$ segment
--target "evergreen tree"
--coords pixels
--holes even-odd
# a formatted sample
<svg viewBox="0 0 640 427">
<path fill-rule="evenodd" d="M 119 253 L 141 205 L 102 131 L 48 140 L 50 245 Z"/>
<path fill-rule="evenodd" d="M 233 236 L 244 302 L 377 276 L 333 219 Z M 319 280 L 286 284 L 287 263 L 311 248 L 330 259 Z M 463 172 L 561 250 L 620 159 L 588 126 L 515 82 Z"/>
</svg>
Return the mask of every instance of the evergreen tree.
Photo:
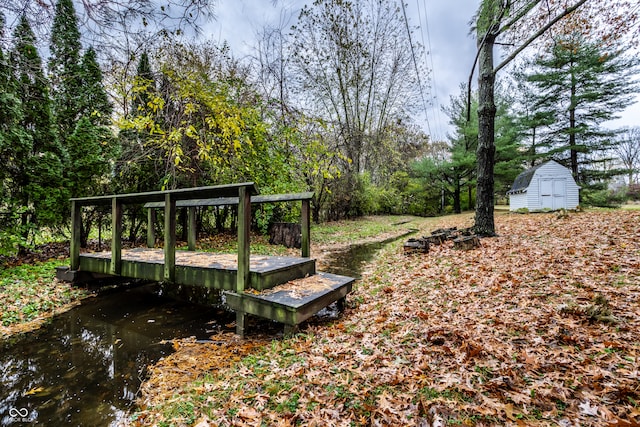
<svg viewBox="0 0 640 427">
<path fill-rule="evenodd" d="M 153 97 L 156 91 L 156 85 L 155 80 L 147 52 L 143 52 L 140 57 L 137 67 L 137 72 L 134 81 L 134 92 L 133 99 L 131 103 L 131 109 L 130 114 L 133 116 L 137 115 L 146 111 L 149 103 Z"/>
<path fill-rule="evenodd" d="M 8 166 L 12 185 L 9 199 L 14 209 L 18 207 L 22 208 L 21 223 L 23 235 L 28 234 L 28 227 L 32 225 L 46 226 L 60 224 L 63 220 L 63 214 L 67 196 L 62 185 L 62 165 L 66 158 L 66 153 L 59 143 L 54 130 L 48 84 L 42 68 L 42 61 L 35 46 L 35 37 L 26 16 L 22 16 L 13 34 L 14 41 L 11 56 L 11 66 L 13 70 L 16 87 L 20 88 L 18 93 L 22 107 L 22 114 L 20 118 L 20 127 L 26 131 L 26 137 L 15 141 L 11 148 L 12 160 Z"/>
<path fill-rule="evenodd" d="M 12 193 L 15 189 L 13 181 L 13 175 L 16 171 L 15 157 L 14 150 L 28 143 L 28 135 L 22 126 L 22 103 L 17 91 L 16 82 L 12 75 L 11 68 L 7 56 L 0 46 L 0 162 L 3 166 L 0 170 L 0 255 L 13 254 L 16 243 L 20 243 L 21 234 L 19 228 L 20 212 L 12 201 Z M 4 30 L 4 18 L 0 13 L 0 35 Z"/>
<path fill-rule="evenodd" d="M 102 71 L 98 63 L 96 53 L 93 47 L 89 47 L 83 56 L 81 64 L 82 95 L 80 101 L 79 115 L 90 119 L 91 123 L 95 125 L 107 126 L 111 124 L 111 116 L 113 111 L 113 107 L 109 101 L 107 93 L 103 85 L 103 76 Z"/>
<path fill-rule="evenodd" d="M 467 209 L 473 209 L 473 190 L 476 184 L 477 159 L 476 154 L 478 138 L 478 122 L 477 117 L 478 99 L 477 94 L 473 94 L 469 106 L 471 110 L 467 115 L 467 88 L 463 85 L 459 96 L 451 98 L 450 105 L 444 109 L 450 118 L 450 123 L 454 128 L 453 134 L 449 136 L 449 154 L 444 158 L 425 158 L 414 165 L 414 171 L 425 180 L 440 187 L 446 196 L 452 197 L 454 212 L 461 213 L 463 206 L 463 197 L 466 188 Z M 510 110 L 511 101 L 500 93 L 496 98 L 496 118 L 495 139 L 496 149 L 494 170 L 496 194 L 503 196 L 522 169 L 522 155 L 520 148 L 522 136 L 514 114 Z"/>
<path fill-rule="evenodd" d="M 150 130 L 142 126 L 133 128 L 122 129 L 119 133 L 119 139 L 122 149 L 120 157 L 116 163 L 115 183 L 119 192 L 140 192 L 154 190 L 158 190 L 162 179 L 162 166 L 160 161 L 161 157 L 160 151 L 149 145 Z M 149 104 L 151 100 L 158 96 L 155 78 L 151 68 L 148 54 L 143 52 L 138 62 L 137 73 L 133 80 L 132 97 L 127 120 L 134 122 L 138 120 L 145 120 L 150 116 L 158 115 Z"/>
<path fill-rule="evenodd" d="M 51 31 L 50 54 L 48 66 L 58 132 L 64 145 L 66 141 L 66 137 L 74 131 L 77 122 L 81 116 L 83 87 L 81 62 L 81 49 L 82 49 L 76 15 L 72 0 L 59 0 L 56 5 L 54 18 Z"/>
<path fill-rule="evenodd" d="M 602 128 L 601 124 L 612 119 L 632 102 L 632 94 L 639 89 L 632 76 L 637 70 L 638 60 L 626 57 L 622 51 L 614 51 L 605 48 L 599 43 L 587 41 L 580 34 L 557 39 L 549 53 L 536 59 L 535 63 L 536 71 L 528 75 L 527 79 L 534 86 L 536 95 L 535 109 L 545 116 L 552 116 L 556 119 L 549 127 L 548 144 L 550 148 L 546 157 L 553 157 L 571 168 L 573 174 L 578 182 L 587 183 L 615 172 L 606 172 L 598 165 L 611 160 L 608 155 L 614 141 L 615 132 Z"/>
</svg>

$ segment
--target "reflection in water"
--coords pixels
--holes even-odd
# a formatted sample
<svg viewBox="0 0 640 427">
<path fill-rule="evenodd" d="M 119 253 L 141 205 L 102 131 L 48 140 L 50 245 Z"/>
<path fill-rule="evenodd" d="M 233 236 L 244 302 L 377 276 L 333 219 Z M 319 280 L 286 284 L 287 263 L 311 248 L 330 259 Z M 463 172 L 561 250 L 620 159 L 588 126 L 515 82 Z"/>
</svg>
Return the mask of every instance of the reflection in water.
<svg viewBox="0 0 640 427">
<path fill-rule="evenodd" d="M 88 300 L 78 307 L 54 318 L 51 323 L 34 332 L 10 338 L 0 344 L 0 421 L 0 425 L 19 425 L 23 423 L 36 423 L 42 425 L 104 426 L 117 423 L 132 406 L 146 367 L 172 351 L 170 344 L 161 344 L 160 340 L 192 336 L 202 340 L 211 335 L 219 325 L 229 321 L 229 315 L 219 309 L 178 302 L 164 298 L 145 287 L 132 289 Z"/>
<path fill-rule="evenodd" d="M 160 296 L 159 285 L 129 289 L 87 300 L 82 305 L 53 318 L 50 323 L 33 332 L 10 338 L 0 343 L 0 425 L 11 426 L 24 424 L 90 426 L 117 425 L 133 406 L 139 386 L 146 374 L 146 367 L 173 351 L 169 344 L 162 344 L 161 340 L 193 336 L 204 340 L 234 320 L 234 315 L 221 309 L 181 302 Z M 363 264 L 371 259 L 377 250 L 402 236 L 382 242 L 352 246 L 348 250 L 334 254 L 328 261 L 328 272 L 354 277 L 360 277 Z M 210 301 L 213 296 L 200 289 L 182 289 L 182 297 L 205 298 Z M 334 304 L 318 313 L 316 320 L 335 318 L 338 313 Z M 273 322 L 262 321 L 257 330 L 268 331 Z M 282 330 L 278 324 L 275 330 Z"/>
</svg>

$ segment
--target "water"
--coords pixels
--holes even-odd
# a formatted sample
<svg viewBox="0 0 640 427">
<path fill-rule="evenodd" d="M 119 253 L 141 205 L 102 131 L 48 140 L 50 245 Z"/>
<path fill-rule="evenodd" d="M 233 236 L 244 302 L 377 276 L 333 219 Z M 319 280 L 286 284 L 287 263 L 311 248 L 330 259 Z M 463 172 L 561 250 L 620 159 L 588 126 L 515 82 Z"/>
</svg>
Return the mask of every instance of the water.
<svg viewBox="0 0 640 427">
<path fill-rule="evenodd" d="M 34 424 L 48 426 L 68 425 L 77 426 L 102 426 L 117 425 L 131 408 L 142 380 L 146 374 L 146 367 L 172 352 L 171 345 L 161 340 L 193 336 L 203 340 L 232 320 L 233 315 L 220 309 L 181 302 L 161 296 L 154 285 L 123 290 L 87 300 L 78 307 L 54 317 L 50 323 L 33 332 L 10 338 L 0 343 L 0 368 L 3 374 L 0 380 L 0 425 L 7 426 Z"/>
<path fill-rule="evenodd" d="M 327 266 L 323 268 L 326 272 L 357 278 L 361 278 L 362 271 L 365 264 L 372 260 L 377 251 L 389 244 L 404 238 L 408 235 L 415 233 L 415 229 L 399 236 L 390 238 L 383 241 L 353 245 L 344 250 L 335 252 L 328 256 L 326 260 Z"/>
<path fill-rule="evenodd" d="M 30 425 L 117 426 L 133 407 L 139 387 L 146 375 L 146 368 L 173 351 L 171 344 L 161 341 L 194 336 L 198 339 L 206 339 L 219 330 L 233 331 L 233 327 L 227 327 L 236 317 L 223 309 L 179 301 L 165 296 L 159 285 L 148 285 L 114 292 L 86 300 L 80 306 L 57 316 L 38 330 L 0 341 L 0 426 Z M 353 246 L 331 255 L 324 271 L 359 278 L 364 264 L 382 247 L 406 235 L 385 241 Z M 282 327 L 265 321 L 251 328 L 274 333 Z M 319 318 L 327 319 L 339 315 L 334 306 L 319 312 Z M 187 290 L 183 295 L 204 298 L 196 292 Z"/>
</svg>

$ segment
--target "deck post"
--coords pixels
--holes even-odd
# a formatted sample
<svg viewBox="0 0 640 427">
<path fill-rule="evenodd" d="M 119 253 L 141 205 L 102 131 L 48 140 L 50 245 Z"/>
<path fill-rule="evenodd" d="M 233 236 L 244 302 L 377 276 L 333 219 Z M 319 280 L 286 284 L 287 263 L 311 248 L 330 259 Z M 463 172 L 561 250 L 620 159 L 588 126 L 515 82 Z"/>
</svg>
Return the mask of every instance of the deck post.
<svg viewBox="0 0 640 427">
<path fill-rule="evenodd" d="M 111 253 L 110 275 L 120 275 L 121 271 L 122 232 L 122 218 L 123 206 L 121 201 L 116 197 L 112 197 L 112 230 Z"/>
<path fill-rule="evenodd" d="M 196 207 L 191 205 L 188 209 L 188 250 L 192 251 L 196 251 L 197 232 L 196 213 Z"/>
<path fill-rule="evenodd" d="M 157 217 L 156 208 L 148 208 L 147 213 L 147 247 L 151 248 L 155 247 L 155 242 L 156 238 L 155 233 L 155 225 Z"/>
<path fill-rule="evenodd" d="M 175 282 L 175 266 L 176 226 L 176 200 L 169 194 L 165 194 L 165 211 L 164 248 L 164 280 L 170 282 Z"/>
<path fill-rule="evenodd" d="M 245 324 L 246 316 L 245 312 L 241 311 L 236 311 L 236 333 L 240 338 L 244 338 L 245 328 Z"/>
<path fill-rule="evenodd" d="M 239 192 L 238 219 L 238 270 L 236 292 L 242 293 L 249 285 L 250 251 L 250 237 L 251 211 L 251 194 L 246 187 L 240 187 Z"/>
<path fill-rule="evenodd" d="M 301 257 L 310 257 L 310 200 L 302 200 L 301 219 Z"/>
<path fill-rule="evenodd" d="M 81 234 L 81 205 L 73 200 L 71 203 L 71 220 L 72 224 L 70 246 L 70 269 L 76 272 L 79 268 L 79 258 Z"/>
</svg>

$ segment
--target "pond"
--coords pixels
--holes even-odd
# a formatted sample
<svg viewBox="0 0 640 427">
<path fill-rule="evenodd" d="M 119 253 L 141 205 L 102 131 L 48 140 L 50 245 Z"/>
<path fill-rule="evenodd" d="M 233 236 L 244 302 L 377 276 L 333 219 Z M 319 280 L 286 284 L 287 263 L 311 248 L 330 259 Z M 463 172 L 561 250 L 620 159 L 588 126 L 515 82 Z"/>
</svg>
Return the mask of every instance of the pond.
<svg viewBox="0 0 640 427">
<path fill-rule="evenodd" d="M 234 314 L 219 307 L 205 306 L 169 298 L 158 284 L 149 284 L 142 286 L 126 287 L 90 298 L 74 309 L 56 316 L 38 330 L 0 341 L 0 367 L 3 374 L 0 380 L 0 425 L 5 426 L 32 424 L 44 425 L 117 426 L 133 407 L 140 384 L 146 376 L 146 368 L 173 351 L 172 344 L 165 342 L 176 338 L 194 337 L 203 340 L 220 331 L 234 332 Z M 385 241 L 353 246 L 329 256 L 325 271 L 359 278 L 364 264 L 372 258 L 379 249 L 402 237 L 396 237 Z M 331 318 L 338 315 L 336 307 L 329 307 L 318 314 L 322 318 Z M 265 322 L 259 328 L 270 328 L 274 335 L 281 329 Z"/>
<path fill-rule="evenodd" d="M 50 322 L 34 332 L 19 335 L 0 342 L 0 366 L 3 373 L 0 383 L 0 424 L 4 426 L 25 424 L 91 426 L 117 425 L 131 407 L 142 379 L 146 376 L 146 367 L 172 352 L 172 346 L 162 340 L 194 336 L 199 339 L 207 338 L 233 319 L 234 315 L 220 309 L 177 301 L 163 296 L 155 284 L 122 290 L 88 299 L 76 308 L 54 317 Z"/>
</svg>

